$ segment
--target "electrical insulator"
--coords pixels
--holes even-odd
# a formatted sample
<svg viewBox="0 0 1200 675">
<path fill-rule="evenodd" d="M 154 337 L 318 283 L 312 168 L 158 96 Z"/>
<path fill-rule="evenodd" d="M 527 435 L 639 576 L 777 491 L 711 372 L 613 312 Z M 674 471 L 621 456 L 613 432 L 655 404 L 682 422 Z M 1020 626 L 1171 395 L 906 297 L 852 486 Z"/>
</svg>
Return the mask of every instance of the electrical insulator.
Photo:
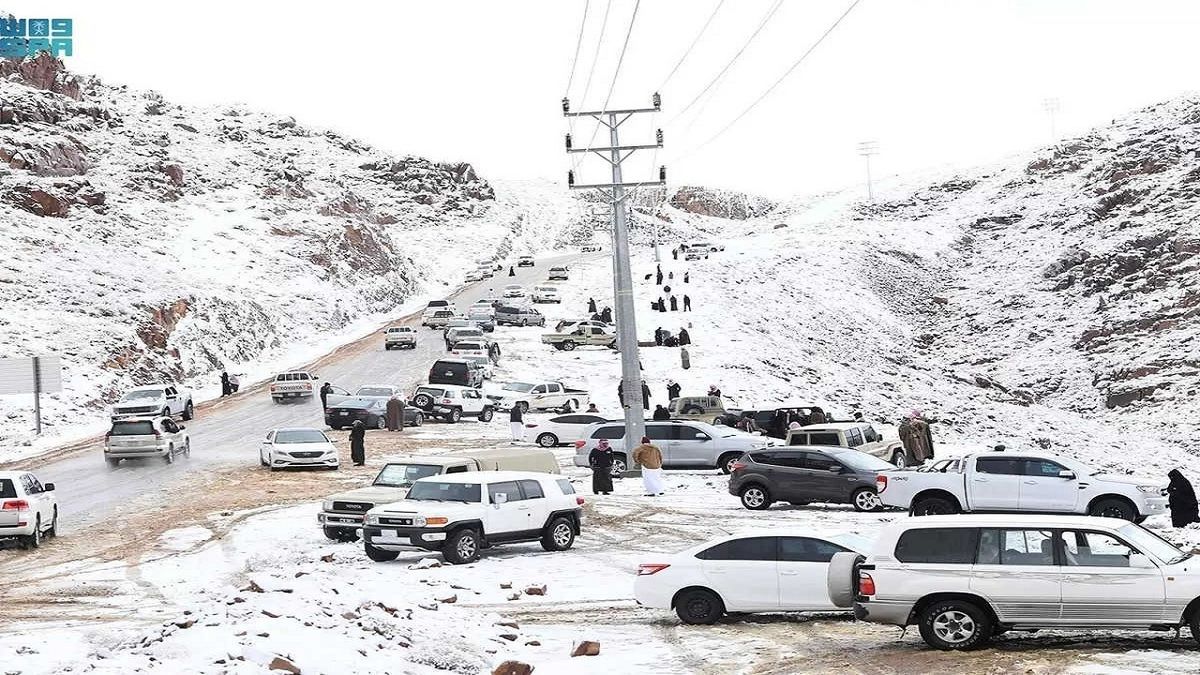
<svg viewBox="0 0 1200 675">
<path fill-rule="evenodd" d="M 665 165 L 660 166 L 659 175 L 659 180 L 666 182 L 666 170 Z"/>
<path fill-rule="evenodd" d="M 572 187 L 575 183 L 574 170 L 569 170 L 568 175 L 568 185 Z"/>
<path fill-rule="evenodd" d="M 562 108 L 564 113 L 570 113 L 570 108 L 569 99 L 565 96 L 562 100 Z"/>
<path fill-rule="evenodd" d="M 662 129 L 658 129 L 656 132 L 656 137 L 657 145 L 662 146 L 664 141 L 664 138 Z"/>
<path fill-rule="evenodd" d="M 570 133 L 567 133 L 565 139 L 566 149 L 572 149 L 572 138 Z"/>
<path fill-rule="evenodd" d="M 655 92 L 652 99 L 653 101 L 653 105 L 655 109 L 661 109 L 661 97 L 659 93 Z"/>
</svg>

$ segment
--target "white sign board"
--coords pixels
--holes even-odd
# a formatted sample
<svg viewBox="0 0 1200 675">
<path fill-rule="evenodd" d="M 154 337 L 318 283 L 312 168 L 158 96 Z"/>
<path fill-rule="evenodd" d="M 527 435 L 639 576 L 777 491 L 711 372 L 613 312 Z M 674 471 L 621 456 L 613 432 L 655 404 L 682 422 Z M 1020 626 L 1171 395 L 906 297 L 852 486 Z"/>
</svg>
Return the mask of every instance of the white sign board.
<svg viewBox="0 0 1200 675">
<path fill-rule="evenodd" d="M 0 395 L 14 394 L 53 393 L 62 391 L 61 359 L 57 356 L 41 356 L 36 358 L 37 367 L 35 373 L 35 358 L 0 358 Z"/>
</svg>

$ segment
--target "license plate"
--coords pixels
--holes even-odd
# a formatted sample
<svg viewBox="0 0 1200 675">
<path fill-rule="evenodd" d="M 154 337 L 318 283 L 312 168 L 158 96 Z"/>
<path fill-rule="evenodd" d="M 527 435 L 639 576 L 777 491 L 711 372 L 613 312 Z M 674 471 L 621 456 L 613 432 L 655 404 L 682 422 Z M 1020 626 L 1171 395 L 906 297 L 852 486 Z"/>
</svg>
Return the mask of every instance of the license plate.
<svg viewBox="0 0 1200 675">
<path fill-rule="evenodd" d="M 400 540 L 400 537 L 397 531 L 393 530 L 385 530 L 381 530 L 379 537 L 379 539 L 395 541 Z"/>
<path fill-rule="evenodd" d="M 350 412 L 346 411 L 341 411 L 340 410 L 339 415 L 344 416 L 348 416 Z"/>
</svg>

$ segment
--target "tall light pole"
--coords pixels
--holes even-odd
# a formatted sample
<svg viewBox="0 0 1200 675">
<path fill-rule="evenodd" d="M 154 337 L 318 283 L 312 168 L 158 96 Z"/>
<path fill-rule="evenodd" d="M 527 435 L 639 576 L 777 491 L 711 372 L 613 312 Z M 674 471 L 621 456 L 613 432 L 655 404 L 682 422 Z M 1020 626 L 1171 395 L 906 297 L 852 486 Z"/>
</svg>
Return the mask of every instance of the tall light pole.
<svg viewBox="0 0 1200 675">
<path fill-rule="evenodd" d="M 857 144 L 857 154 L 865 158 L 866 172 L 866 182 L 868 201 L 873 201 L 873 191 L 871 171 L 871 156 L 878 154 L 879 150 L 877 141 L 864 141 Z"/>
<path fill-rule="evenodd" d="M 1052 97 L 1043 100 L 1042 105 L 1043 109 L 1048 113 L 1050 126 L 1050 135 L 1052 142 L 1057 140 L 1056 127 L 1056 114 L 1060 108 L 1060 104 L 1059 99 Z"/>
<path fill-rule="evenodd" d="M 610 146 L 573 148 L 570 133 L 565 140 L 568 154 L 589 153 L 605 159 L 611 166 L 611 183 L 576 184 L 573 170 L 567 174 L 570 189 L 596 189 L 607 198 L 611 206 L 614 279 L 614 301 L 616 312 L 617 345 L 620 352 L 622 369 L 621 386 L 625 426 L 625 438 L 627 457 L 645 434 L 645 415 L 642 392 L 643 384 L 638 349 L 626 213 L 629 188 L 665 185 L 665 167 L 660 167 L 658 181 L 624 182 L 621 163 L 639 150 L 662 148 L 663 136 L 660 129 L 656 134 L 656 143 L 650 144 L 620 145 L 619 126 L 636 114 L 660 112 L 662 98 L 656 93 L 653 97 L 653 108 L 572 112 L 567 98 L 562 101 L 563 114 L 567 117 L 591 117 L 609 129 Z M 634 466 L 632 474 L 640 474 L 640 467 Z"/>
</svg>

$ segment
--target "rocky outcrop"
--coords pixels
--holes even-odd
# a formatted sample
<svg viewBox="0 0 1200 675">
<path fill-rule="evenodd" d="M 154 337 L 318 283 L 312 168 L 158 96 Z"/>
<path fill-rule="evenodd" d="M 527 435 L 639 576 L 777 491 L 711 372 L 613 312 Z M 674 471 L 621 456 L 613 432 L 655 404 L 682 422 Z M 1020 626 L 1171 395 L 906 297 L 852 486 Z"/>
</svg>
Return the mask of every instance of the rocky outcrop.
<svg viewBox="0 0 1200 675">
<path fill-rule="evenodd" d="M 777 205 L 768 199 L 743 193 L 692 186 L 679 187 L 672 193 L 667 201 L 671 206 L 683 211 L 709 217 L 737 220 L 744 220 L 763 216 L 775 209 Z"/>
<path fill-rule="evenodd" d="M 27 86 L 52 92 L 80 101 L 82 85 L 80 78 L 68 73 L 63 62 L 45 52 L 40 52 L 34 57 L 19 60 L 11 59 L 0 59 L 0 79 L 13 79 Z"/>
</svg>

